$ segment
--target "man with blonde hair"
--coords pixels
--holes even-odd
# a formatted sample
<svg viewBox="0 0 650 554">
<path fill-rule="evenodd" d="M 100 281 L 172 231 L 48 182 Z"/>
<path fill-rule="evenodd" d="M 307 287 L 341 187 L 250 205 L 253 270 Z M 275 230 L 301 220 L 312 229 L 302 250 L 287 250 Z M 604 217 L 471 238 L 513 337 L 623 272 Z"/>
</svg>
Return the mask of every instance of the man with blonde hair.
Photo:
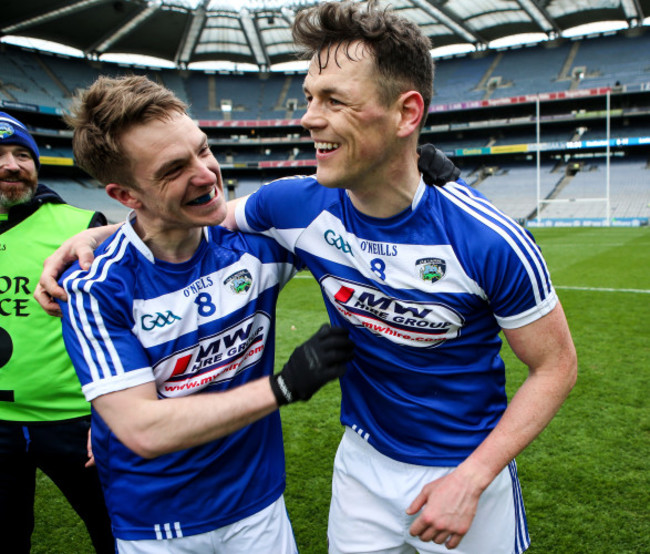
<svg viewBox="0 0 650 554">
<path fill-rule="evenodd" d="M 342 374 L 353 352 L 346 330 L 324 326 L 294 352 L 280 372 L 274 375 L 275 306 L 280 289 L 301 266 L 295 256 L 265 237 L 245 236 L 217 226 L 227 215 L 220 169 L 208 146 L 207 137 L 187 115 L 185 105 L 168 90 L 141 76 L 117 79 L 101 78 L 82 92 L 68 120 L 73 129 L 73 148 L 78 164 L 105 185 L 107 194 L 132 210 L 126 222 L 96 250 L 96 260 L 85 270 L 73 265 L 61 279 L 69 301 L 62 303 L 64 339 L 86 396 L 93 406 L 92 438 L 93 450 L 120 554 L 148 554 L 158 552 L 295 554 L 297 549 L 283 499 L 285 472 L 279 406 L 309 398 L 324 384 Z"/>
</svg>

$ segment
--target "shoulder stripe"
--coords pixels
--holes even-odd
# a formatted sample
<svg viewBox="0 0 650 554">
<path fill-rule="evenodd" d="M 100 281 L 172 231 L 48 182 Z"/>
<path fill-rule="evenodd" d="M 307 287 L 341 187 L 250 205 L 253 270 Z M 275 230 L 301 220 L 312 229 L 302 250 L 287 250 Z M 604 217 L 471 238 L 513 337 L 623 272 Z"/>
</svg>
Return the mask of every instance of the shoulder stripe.
<svg viewBox="0 0 650 554">
<path fill-rule="evenodd" d="M 552 293 L 552 287 L 548 270 L 537 245 L 530 239 L 525 230 L 509 217 L 482 198 L 472 194 L 468 187 L 450 182 L 447 186 L 439 188 L 440 193 L 467 213 L 497 233 L 508 243 L 519 258 L 526 269 L 534 291 L 536 303 L 538 304 Z"/>
<path fill-rule="evenodd" d="M 115 237 L 104 253 L 97 257 L 87 274 L 82 277 L 83 270 L 76 271 L 64 281 L 64 287 L 69 294 L 70 316 L 71 324 L 84 355 L 94 382 L 120 374 L 124 373 L 124 368 L 105 326 L 97 301 L 90 293 L 93 284 L 104 281 L 110 267 L 123 258 L 128 242 L 123 233 L 119 232 Z"/>
</svg>

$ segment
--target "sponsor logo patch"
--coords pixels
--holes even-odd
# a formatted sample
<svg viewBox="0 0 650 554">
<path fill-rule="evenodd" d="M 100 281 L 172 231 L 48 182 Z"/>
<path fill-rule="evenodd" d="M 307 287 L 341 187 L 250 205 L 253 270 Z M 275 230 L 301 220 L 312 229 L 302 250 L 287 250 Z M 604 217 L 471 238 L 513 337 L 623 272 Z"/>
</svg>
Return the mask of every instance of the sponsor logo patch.
<svg viewBox="0 0 650 554">
<path fill-rule="evenodd" d="M 367 285 L 326 276 L 320 281 L 329 301 L 345 319 L 355 326 L 365 328 L 372 333 L 400 345 L 418 348 L 430 348 L 439 346 L 448 340 L 458 337 L 464 322 L 462 315 L 448 306 L 439 302 L 422 302 L 402 299 L 389 296 L 378 289 Z"/>
<path fill-rule="evenodd" d="M 173 354 L 157 363 L 153 368 L 158 384 L 159 394 L 164 397 L 184 396 L 231 380 L 244 370 L 260 361 L 263 355 L 271 323 L 268 315 L 262 312 L 258 312 L 230 328 L 214 335 L 203 339 L 196 346 Z"/>
</svg>

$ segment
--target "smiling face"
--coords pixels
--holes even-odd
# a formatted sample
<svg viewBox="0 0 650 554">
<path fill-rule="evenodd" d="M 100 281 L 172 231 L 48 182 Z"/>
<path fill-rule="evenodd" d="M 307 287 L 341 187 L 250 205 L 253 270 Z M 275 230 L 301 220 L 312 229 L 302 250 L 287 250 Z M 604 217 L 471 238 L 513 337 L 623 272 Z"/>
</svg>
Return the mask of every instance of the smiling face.
<svg viewBox="0 0 650 554">
<path fill-rule="evenodd" d="M 156 119 L 134 126 L 121 136 L 121 145 L 131 161 L 131 172 L 136 188 L 119 187 L 128 191 L 128 203 L 118 196 L 111 195 L 136 210 L 138 226 L 147 236 L 182 235 L 192 229 L 221 223 L 226 215 L 226 209 L 220 167 L 209 147 L 206 136 L 186 114 L 174 112 L 162 120 Z"/>
<path fill-rule="evenodd" d="M 35 162 L 30 151 L 21 145 L 10 145 L 0 145 L 0 213 L 7 213 L 10 207 L 30 201 L 37 189 L 38 177 Z"/>
<path fill-rule="evenodd" d="M 379 79 L 372 56 L 362 43 L 353 43 L 349 48 L 351 59 L 335 46 L 312 59 L 303 85 L 309 108 L 302 119 L 302 125 L 309 130 L 316 148 L 318 182 L 328 187 L 344 188 L 359 192 L 384 183 L 389 179 L 399 154 L 399 141 L 396 134 L 401 115 L 394 103 L 388 106 L 381 102 L 377 83 Z"/>
</svg>

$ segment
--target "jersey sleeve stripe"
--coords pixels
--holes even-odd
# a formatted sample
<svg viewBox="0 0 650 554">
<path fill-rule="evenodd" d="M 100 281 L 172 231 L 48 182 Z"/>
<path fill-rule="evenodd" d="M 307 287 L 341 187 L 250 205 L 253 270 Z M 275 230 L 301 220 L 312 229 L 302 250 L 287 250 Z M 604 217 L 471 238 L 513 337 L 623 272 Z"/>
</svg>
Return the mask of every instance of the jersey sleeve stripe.
<svg viewBox="0 0 650 554">
<path fill-rule="evenodd" d="M 119 233 L 104 254 L 98 256 L 89 273 L 83 278 L 79 277 L 80 272 L 76 272 L 66 279 L 64 286 L 70 296 L 70 321 L 89 368 L 93 382 L 125 372 L 123 366 L 110 337 L 106 330 L 97 301 L 90 293 L 93 283 L 104 281 L 109 267 L 123 257 L 127 244 L 123 234 Z"/>
<path fill-rule="evenodd" d="M 552 293 L 552 289 L 548 272 L 537 247 L 529 238 L 519 232 L 517 224 L 498 210 L 489 208 L 484 204 L 467 194 L 466 188 L 456 184 L 449 187 L 443 187 L 438 190 L 449 200 L 502 237 L 508 243 L 519 258 L 529 277 L 535 297 L 536 305 Z M 531 260 L 535 267 L 531 266 Z"/>
<path fill-rule="evenodd" d="M 514 221 L 508 216 L 499 210 L 487 200 L 472 193 L 472 191 L 466 187 L 462 187 L 455 183 L 451 186 L 456 186 L 457 190 L 462 190 L 470 200 L 481 204 L 487 213 L 491 213 L 497 219 L 506 226 L 521 239 L 531 257 L 537 261 L 536 266 L 540 272 L 540 276 L 543 275 L 544 286 L 546 291 L 550 293 L 552 289 L 550 274 L 546 266 L 544 259 L 538 246 L 529 236 L 525 229 Z"/>
</svg>

